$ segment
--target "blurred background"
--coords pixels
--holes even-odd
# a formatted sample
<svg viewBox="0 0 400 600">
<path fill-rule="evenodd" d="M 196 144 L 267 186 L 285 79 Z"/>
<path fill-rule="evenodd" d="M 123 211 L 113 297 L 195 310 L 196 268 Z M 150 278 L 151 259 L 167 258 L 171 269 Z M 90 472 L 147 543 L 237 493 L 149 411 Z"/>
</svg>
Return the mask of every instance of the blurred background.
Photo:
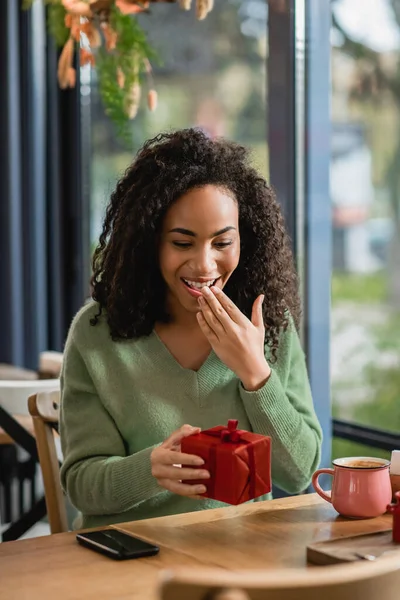
<svg viewBox="0 0 400 600">
<path fill-rule="evenodd" d="M 130 127 L 128 144 L 120 139 L 102 107 L 95 68 L 81 67 L 75 90 L 59 91 L 56 79 L 57 51 L 45 28 L 46 7 L 38 0 L 27 14 L 11 0 L 7 0 L 0 22 L 0 126 L 2 133 L 0 171 L 0 356 L 5 380 L 11 380 L 10 367 L 41 374 L 40 357 L 49 350 L 61 353 L 70 321 L 90 293 L 90 260 L 101 229 L 105 208 L 115 184 L 145 140 L 166 129 L 199 126 L 213 136 L 226 136 L 250 147 L 255 165 L 277 190 L 293 245 L 300 277 L 303 306 L 302 341 L 307 358 L 315 405 L 324 431 L 323 466 L 336 456 L 355 455 L 389 456 L 391 449 L 400 448 L 400 0 L 216 0 L 214 9 L 202 23 L 174 5 L 161 3 L 137 18 L 161 60 L 152 67 L 160 104 L 153 114 L 142 105 Z M 7 412 L 21 413 L 21 406 L 7 404 Z M 7 469 L 0 446 L 0 473 Z M 0 385 L 0 406 L 8 401 Z M 5 513 L 3 495 L 3 523 L 11 519 Z"/>
</svg>

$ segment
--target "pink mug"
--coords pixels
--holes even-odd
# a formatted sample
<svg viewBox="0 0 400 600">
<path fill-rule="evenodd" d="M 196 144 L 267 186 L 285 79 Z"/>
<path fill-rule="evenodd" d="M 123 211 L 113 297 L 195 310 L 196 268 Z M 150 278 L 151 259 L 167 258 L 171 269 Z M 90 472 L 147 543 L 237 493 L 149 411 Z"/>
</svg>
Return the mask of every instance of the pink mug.
<svg viewBox="0 0 400 600">
<path fill-rule="evenodd" d="M 392 492 L 389 471 L 390 461 L 371 457 L 348 457 L 337 459 L 333 461 L 334 468 L 323 468 L 316 471 L 312 478 L 312 483 L 315 490 L 323 499 L 331 503 L 337 512 L 343 516 L 354 518 L 369 518 L 376 517 L 385 513 L 392 497 Z M 318 481 L 319 475 L 324 473 L 333 476 L 332 491 L 324 491 L 320 486 Z"/>
</svg>

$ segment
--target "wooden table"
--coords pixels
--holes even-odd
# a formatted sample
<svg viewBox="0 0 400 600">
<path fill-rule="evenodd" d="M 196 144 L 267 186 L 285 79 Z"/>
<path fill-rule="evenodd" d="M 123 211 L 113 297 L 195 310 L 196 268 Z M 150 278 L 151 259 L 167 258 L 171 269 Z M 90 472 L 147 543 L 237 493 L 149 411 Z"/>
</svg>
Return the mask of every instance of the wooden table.
<svg viewBox="0 0 400 600">
<path fill-rule="evenodd" d="M 185 566 L 213 566 L 228 569 L 269 569 L 279 567 L 306 567 L 306 546 L 310 543 L 359 533 L 381 531 L 391 527 L 391 517 L 387 515 L 371 520 L 346 520 L 339 517 L 332 507 L 314 494 L 278 500 L 127 523 L 115 527 L 161 545 L 159 556 L 133 560 L 117 562 L 81 547 L 75 542 L 75 533 L 69 533 L 0 544 L 0 599 L 32 600 L 45 598 L 63 600 L 79 598 L 96 600 L 103 599 L 156 600 L 160 572 L 164 569 Z"/>
</svg>

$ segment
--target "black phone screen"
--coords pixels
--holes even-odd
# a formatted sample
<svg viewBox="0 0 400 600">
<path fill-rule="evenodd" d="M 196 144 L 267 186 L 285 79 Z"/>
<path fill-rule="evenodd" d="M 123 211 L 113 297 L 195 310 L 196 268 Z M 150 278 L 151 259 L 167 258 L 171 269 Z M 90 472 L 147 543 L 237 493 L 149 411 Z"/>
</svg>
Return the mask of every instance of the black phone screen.
<svg viewBox="0 0 400 600">
<path fill-rule="evenodd" d="M 77 534 L 76 539 L 82 545 L 93 550 L 118 560 L 142 557 L 156 555 L 159 551 L 159 547 L 150 543 L 117 530 L 111 529 L 103 530 Z"/>
</svg>

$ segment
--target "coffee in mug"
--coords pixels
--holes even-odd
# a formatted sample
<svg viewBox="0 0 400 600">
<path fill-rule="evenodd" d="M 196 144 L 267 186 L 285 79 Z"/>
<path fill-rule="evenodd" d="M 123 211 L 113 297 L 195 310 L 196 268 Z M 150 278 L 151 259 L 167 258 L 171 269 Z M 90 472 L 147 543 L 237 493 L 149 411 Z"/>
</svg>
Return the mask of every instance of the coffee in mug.
<svg viewBox="0 0 400 600">
<path fill-rule="evenodd" d="M 317 493 L 325 500 L 331 503 L 337 512 L 343 516 L 353 518 L 370 518 L 384 514 L 391 500 L 392 494 L 389 472 L 390 461 L 372 457 L 347 457 L 333 460 L 333 468 L 320 469 L 313 474 L 312 483 Z M 333 478 L 332 491 L 325 491 L 319 486 L 318 477 L 323 473 L 331 475 Z"/>
<path fill-rule="evenodd" d="M 379 460 L 372 461 L 372 460 L 363 459 L 359 459 L 353 460 L 351 459 L 347 462 L 342 465 L 346 467 L 359 468 L 380 468 L 385 465 L 383 465 Z"/>
</svg>

